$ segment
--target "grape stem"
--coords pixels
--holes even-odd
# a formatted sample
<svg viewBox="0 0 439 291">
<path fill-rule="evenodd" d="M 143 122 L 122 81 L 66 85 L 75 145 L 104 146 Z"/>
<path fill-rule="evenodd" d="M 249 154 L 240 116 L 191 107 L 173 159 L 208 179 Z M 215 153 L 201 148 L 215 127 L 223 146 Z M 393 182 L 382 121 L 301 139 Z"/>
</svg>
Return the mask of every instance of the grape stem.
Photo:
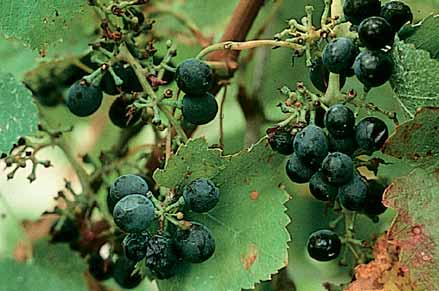
<svg viewBox="0 0 439 291">
<path fill-rule="evenodd" d="M 214 44 L 203 49 L 196 57 L 197 59 L 201 59 L 205 56 L 212 52 L 216 51 L 225 50 L 234 50 L 238 51 L 257 48 L 257 47 L 270 46 L 275 48 L 278 47 L 282 47 L 289 48 L 295 50 L 299 54 L 303 53 L 304 47 L 295 43 L 285 41 L 269 40 L 253 40 L 249 41 L 241 42 L 228 41 Z"/>
<path fill-rule="evenodd" d="M 151 99 L 151 103 L 154 110 L 154 117 L 153 121 L 160 120 L 159 111 L 163 112 L 168 120 L 176 130 L 177 134 L 182 138 L 185 143 L 188 139 L 184 131 L 181 127 L 179 123 L 169 111 L 161 104 L 160 105 L 161 98 L 159 98 L 151 86 L 146 79 L 142 68 L 138 61 L 134 58 L 125 45 L 121 45 L 120 49 L 120 53 L 119 57 L 129 63 L 133 69 L 144 91 Z"/>
</svg>

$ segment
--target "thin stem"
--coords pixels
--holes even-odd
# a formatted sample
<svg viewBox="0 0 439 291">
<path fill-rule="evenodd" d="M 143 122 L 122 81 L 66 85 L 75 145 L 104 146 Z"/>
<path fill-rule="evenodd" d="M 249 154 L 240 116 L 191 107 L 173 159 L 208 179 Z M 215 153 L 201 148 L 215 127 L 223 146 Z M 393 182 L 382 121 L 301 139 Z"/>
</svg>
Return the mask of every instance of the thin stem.
<svg viewBox="0 0 439 291">
<path fill-rule="evenodd" d="M 73 168 L 74 168 L 80 182 L 82 189 L 83 194 L 91 195 L 92 191 L 90 185 L 90 177 L 85 170 L 78 160 L 70 146 L 66 141 L 64 137 L 62 135 L 61 137 L 55 140 L 55 145 L 57 145 L 64 153 L 67 159 Z"/>
<path fill-rule="evenodd" d="M 225 85 L 224 88 L 223 94 L 220 105 L 219 112 L 219 129 L 220 133 L 219 140 L 220 148 L 223 149 L 224 149 L 224 107 L 225 102 L 227 94 L 227 85 Z"/>
<path fill-rule="evenodd" d="M 188 139 L 184 131 L 177 120 L 174 117 L 172 113 L 161 105 L 159 104 L 158 106 L 159 108 L 165 115 L 169 121 L 175 128 L 177 133 L 183 140 L 183 142 L 187 142 Z"/>
<path fill-rule="evenodd" d="M 249 41 L 243 42 L 238 42 L 228 41 L 214 44 L 202 50 L 197 56 L 198 59 L 200 59 L 212 52 L 216 51 L 225 50 L 234 50 L 239 51 L 244 50 L 251 49 L 264 46 L 279 47 L 283 47 L 293 49 L 299 53 L 303 53 L 304 47 L 301 45 L 285 41 L 267 40 L 253 40 Z"/>
</svg>

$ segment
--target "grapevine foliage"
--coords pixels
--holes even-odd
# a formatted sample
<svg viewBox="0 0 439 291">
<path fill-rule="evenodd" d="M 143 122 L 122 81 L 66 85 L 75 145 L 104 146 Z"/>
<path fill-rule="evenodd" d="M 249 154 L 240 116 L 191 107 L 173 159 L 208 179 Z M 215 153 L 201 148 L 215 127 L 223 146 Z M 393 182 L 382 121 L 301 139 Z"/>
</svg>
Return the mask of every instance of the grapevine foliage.
<svg viewBox="0 0 439 291">
<path fill-rule="evenodd" d="M 0 73 L 0 106 L 5 109 L 0 111 L 0 151 L 5 153 L 10 150 L 10 147 L 19 137 L 33 134 L 36 132 L 38 119 L 36 106 L 32 100 L 32 93 L 26 88 L 10 74 Z"/>
<path fill-rule="evenodd" d="M 395 64 L 395 70 L 390 81 L 397 98 L 405 111 L 412 116 L 418 107 L 438 105 L 439 99 L 439 92 L 437 89 L 439 86 L 439 79 L 436 77 L 439 72 L 439 61 L 431 58 L 427 51 L 417 49 L 411 44 L 406 44 L 402 42 L 397 42 L 393 51 L 393 57 Z M 428 82 L 422 81 L 427 79 Z"/>
<path fill-rule="evenodd" d="M 287 257 L 286 248 L 289 236 L 285 228 L 289 221 L 284 204 L 288 199 L 286 193 L 278 188 L 282 175 L 282 166 L 283 158 L 273 153 L 265 140 L 249 149 L 232 156 L 221 156 L 220 151 L 208 149 L 208 145 L 204 139 L 195 139 L 180 148 L 176 155 L 170 159 L 166 169 L 157 171 L 154 175 L 156 182 L 171 188 L 180 187 L 195 179 L 202 177 L 211 179 L 219 188 L 221 195 L 219 202 L 213 210 L 207 214 L 199 214 L 191 213 L 189 218 L 200 222 L 209 227 L 216 238 L 216 250 L 214 256 L 206 262 L 196 265 L 184 265 L 181 273 L 170 279 L 158 282 L 160 289 L 172 291 L 181 290 L 237 290 L 251 288 L 259 281 L 269 279 L 272 274 L 285 265 L 285 261 Z M 170 177 L 185 177 L 180 179 L 170 179 Z"/>
<path fill-rule="evenodd" d="M 58 42 L 71 35 L 70 30 L 74 19 L 83 12 L 86 5 L 86 1 L 76 0 L 72 1 L 54 0 L 44 0 L 40 1 L 29 1 L 25 2 L 7 1 L 1 1 L 0 6 L 0 31 L 8 38 L 15 38 L 34 49 L 45 49 L 51 44 Z"/>
</svg>

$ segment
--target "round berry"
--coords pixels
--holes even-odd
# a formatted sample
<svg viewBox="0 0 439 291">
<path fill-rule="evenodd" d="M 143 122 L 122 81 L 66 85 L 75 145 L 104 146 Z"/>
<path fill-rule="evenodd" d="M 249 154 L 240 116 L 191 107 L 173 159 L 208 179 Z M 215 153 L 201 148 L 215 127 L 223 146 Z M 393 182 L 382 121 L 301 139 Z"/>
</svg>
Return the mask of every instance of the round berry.
<svg viewBox="0 0 439 291">
<path fill-rule="evenodd" d="M 362 20 L 366 18 L 371 16 L 375 16 L 380 14 L 381 5 L 380 0 L 344 0 L 343 11 L 346 19 L 352 23 L 356 25 L 360 24 Z"/>
<path fill-rule="evenodd" d="M 355 124 L 355 116 L 352 110 L 348 107 L 341 104 L 337 104 L 330 107 L 325 116 L 325 126 L 330 133 L 335 136 L 340 137 L 345 137 L 351 135 L 353 132 Z"/>
<path fill-rule="evenodd" d="M 200 263 L 205 261 L 209 259 L 213 254 L 215 250 L 215 240 L 210 230 L 204 225 L 195 222 L 191 222 L 192 224 L 189 229 L 184 230 L 182 229 L 177 230 L 175 241 L 178 249 L 182 258 L 186 261 L 193 263 Z"/>
<path fill-rule="evenodd" d="M 368 189 L 366 203 L 363 210 L 364 213 L 370 216 L 376 216 L 381 214 L 385 212 L 387 208 L 384 205 L 382 201 L 383 199 L 383 194 L 388 185 L 386 182 L 379 180 L 369 180 L 368 183 Z"/>
<path fill-rule="evenodd" d="M 148 184 L 140 176 L 129 174 L 123 175 L 117 178 L 111 185 L 109 194 L 112 201 L 116 203 L 123 198 L 128 195 L 135 194 L 146 195 L 149 190 Z"/>
<path fill-rule="evenodd" d="M 355 174 L 349 182 L 339 187 L 338 196 L 343 207 L 349 210 L 354 211 L 359 211 L 363 210 L 366 204 L 368 187 L 367 184 L 359 175 Z"/>
<path fill-rule="evenodd" d="M 136 108 L 132 107 L 133 101 L 125 96 L 121 96 L 116 99 L 112 104 L 109 111 L 109 117 L 111 122 L 115 125 L 121 128 L 127 128 L 132 126 L 137 123 L 140 119 L 142 114 L 141 110 L 136 110 Z"/>
<path fill-rule="evenodd" d="M 296 134 L 293 144 L 295 154 L 306 164 L 314 168 L 318 168 L 325 157 L 328 153 L 328 143 L 325 135 L 322 129 L 314 125 L 309 125 L 303 129 L 303 130 Z"/>
<path fill-rule="evenodd" d="M 213 82 L 213 75 L 212 71 L 209 66 L 205 63 L 197 59 L 188 59 L 183 62 L 177 67 L 176 74 L 176 81 L 178 86 L 184 93 L 189 94 L 194 96 L 201 96 L 205 94 L 211 87 Z"/>
<path fill-rule="evenodd" d="M 183 196 L 186 206 L 193 211 L 198 213 L 202 213 L 207 212 L 216 206 L 219 200 L 219 190 L 211 180 L 203 178 L 200 178 L 193 181 L 184 187 L 183 192 Z"/>
<path fill-rule="evenodd" d="M 291 155 L 287 162 L 286 167 L 286 172 L 291 181 L 295 182 L 296 183 L 308 183 L 315 171 L 316 170 L 311 169 L 308 165 L 304 164 L 297 156 L 295 153 Z"/>
<path fill-rule="evenodd" d="M 332 41 L 325 46 L 322 59 L 324 65 L 329 71 L 333 73 L 342 74 L 348 71 L 352 66 L 357 55 L 358 55 L 359 51 L 352 40 L 348 38 L 341 37 Z"/>
<path fill-rule="evenodd" d="M 343 153 L 338 152 L 334 152 L 329 154 L 323 161 L 321 166 L 321 170 L 323 174 L 327 179 L 329 183 L 336 185 L 341 185 L 346 183 L 352 178 L 354 171 L 354 167 L 352 159 L 347 155 Z"/>
<path fill-rule="evenodd" d="M 308 254 L 314 259 L 318 261 L 324 261 L 324 262 L 332 260 L 338 257 L 340 253 L 341 249 L 341 241 L 337 234 L 331 230 L 327 229 L 323 229 L 314 232 L 310 235 L 308 240 L 307 245 Z"/>
<path fill-rule="evenodd" d="M 171 277 L 175 275 L 178 259 L 175 245 L 173 240 L 168 237 L 159 235 L 155 235 L 149 239 L 147 244 L 146 251 L 146 256 L 145 265 L 156 278 L 161 279 L 166 279 Z"/>
<path fill-rule="evenodd" d="M 218 105 L 213 95 L 207 92 L 201 96 L 185 95 L 183 99 L 183 105 L 182 112 L 184 119 L 193 124 L 198 125 L 202 125 L 208 123 L 214 119 L 218 111 Z"/>
<path fill-rule="evenodd" d="M 392 46 L 394 42 L 395 33 L 388 22 L 383 18 L 378 16 L 374 16 L 365 19 L 362 21 L 358 29 L 359 37 L 361 43 L 369 49 L 373 50 L 377 50 L 383 48 L 387 46 Z"/>
<path fill-rule="evenodd" d="M 388 129 L 386 124 L 381 119 L 374 117 L 366 117 L 360 121 L 357 125 L 355 133 L 356 142 L 361 149 L 371 152 L 379 150 L 384 144 L 388 137 Z"/>
<path fill-rule="evenodd" d="M 334 201 L 338 193 L 338 188 L 328 182 L 326 177 L 325 177 L 321 171 L 317 171 L 311 178 L 309 182 L 309 189 L 311 194 L 317 199 L 323 201 Z"/>
<path fill-rule="evenodd" d="M 268 141 L 272 149 L 272 150 L 284 155 L 291 155 L 294 151 L 293 144 L 294 136 L 291 131 L 291 128 L 287 127 L 275 127 L 267 129 Z"/>
<path fill-rule="evenodd" d="M 142 195 L 136 194 L 133 194 L 126 196 L 116 203 L 113 213 L 114 220 L 117 226 L 126 232 L 131 233 L 138 233 L 146 231 L 153 221 L 155 217 L 155 210 L 153 205 L 151 201 L 146 197 Z"/>
<path fill-rule="evenodd" d="M 146 249 L 149 238 L 149 236 L 145 234 L 137 233 L 131 233 L 126 236 L 122 242 L 122 246 L 125 256 L 129 259 L 136 262 L 142 260 L 146 255 Z"/>
<path fill-rule="evenodd" d="M 113 277 L 117 284 L 121 287 L 127 289 L 132 289 L 138 286 L 143 280 L 142 276 L 138 272 L 134 273 L 135 269 L 136 262 L 132 261 L 125 257 L 121 255 L 116 261 L 113 268 Z"/>
<path fill-rule="evenodd" d="M 409 6 L 404 3 L 400 1 L 391 1 L 386 3 L 381 7 L 381 11 L 380 16 L 386 19 L 391 26 L 394 32 L 398 32 L 402 27 L 402 26 L 408 22 L 413 22 L 413 15 L 411 10 Z"/>
<path fill-rule="evenodd" d="M 323 64 L 322 58 L 320 57 L 313 61 L 311 66 L 309 69 L 309 76 L 311 81 L 315 88 L 322 92 L 326 92 L 327 88 L 328 88 L 329 76 L 330 72 L 329 71 Z M 346 76 L 341 74 L 340 79 L 340 83 L 339 85 L 341 89 L 344 85 L 346 81 Z"/>
<path fill-rule="evenodd" d="M 339 138 L 334 136 L 330 133 L 328 135 L 329 151 L 332 152 L 339 152 L 352 156 L 356 150 L 358 146 L 357 146 L 354 134 L 353 132 L 352 135 L 344 137 Z"/>
<path fill-rule="evenodd" d="M 390 55 L 382 51 L 378 50 L 371 51 L 369 50 L 365 50 L 358 55 L 356 59 L 354 64 L 354 68 L 355 74 L 358 79 L 364 86 L 369 88 L 381 86 L 390 79 L 393 71 L 394 63 Z"/>
<path fill-rule="evenodd" d="M 85 80 L 81 80 L 76 82 L 69 88 L 65 102 L 69 110 L 75 115 L 81 117 L 89 116 L 98 110 L 102 103 L 103 95 L 101 89 L 95 86 L 88 84 Z"/>
<path fill-rule="evenodd" d="M 109 279 L 112 275 L 113 269 L 113 262 L 109 259 L 103 259 L 99 253 L 94 253 L 92 254 L 91 254 L 87 261 L 88 265 L 88 270 L 89 272 L 96 280 L 101 281 Z"/>
</svg>

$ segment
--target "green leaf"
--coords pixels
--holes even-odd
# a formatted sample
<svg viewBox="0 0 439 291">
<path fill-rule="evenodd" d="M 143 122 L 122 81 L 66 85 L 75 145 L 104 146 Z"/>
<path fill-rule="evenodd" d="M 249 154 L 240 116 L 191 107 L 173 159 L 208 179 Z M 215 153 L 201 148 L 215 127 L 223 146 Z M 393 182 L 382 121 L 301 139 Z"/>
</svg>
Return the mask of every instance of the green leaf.
<svg viewBox="0 0 439 291">
<path fill-rule="evenodd" d="M 252 288 L 258 281 L 270 279 L 271 275 L 287 264 L 287 243 L 290 238 L 285 226 L 289 223 L 289 219 L 285 212 L 284 204 L 288 199 L 288 195 L 279 187 L 283 176 L 283 164 L 284 158 L 272 152 L 265 139 L 249 150 L 245 150 L 233 156 L 220 157 L 218 150 L 209 150 L 204 139 L 192 140 L 173 157 L 164 171 L 158 171 L 154 177 L 159 184 L 178 188 L 182 186 L 178 184 L 201 177 L 211 178 L 219 188 L 221 194 L 219 203 L 209 214 L 197 214 L 189 213 L 186 219 L 198 221 L 208 226 L 212 231 L 216 240 L 216 250 L 214 256 L 206 262 L 199 264 L 189 264 L 182 266 L 181 272 L 171 279 L 158 281 L 159 289 L 168 291 L 223 290 L 235 291 Z M 220 165 L 220 170 L 213 169 L 213 165 Z M 175 177 L 187 177 L 191 179 Z"/>
<path fill-rule="evenodd" d="M 35 49 L 45 49 L 50 44 L 61 41 L 67 36 L 72 36 L 71 26 L 72 22 L 84 12 L 86 1 L 82 0 L 72 0 L 68 1 L 60 0 L 17 1 L 9 1 L 0 1 L 0 32 L 8 38 L 14 38 Z"/>
<path fill-rule="evenodd" d="M 409 26 L 399 33 L 400 38 L 403 39 L 406 43 L 410 43 L 414 44 L 417 49 L 422 49 L 430 52 L 432 58 L 439 58 L 439 30 L 436 28 L 439 27 L 439 14 L 431 14 L 422 21 L 414 25 Z"/>
<path fill-rule="evenodd" d="M 0 111 L 0 152 L 7 152 L 15 141 L 21 136 L 29 135 L 35 132 L 37 128 L 38 118 L 37 109 L 32 99 L 32 93 L 19 82 L 10 74 L 0 73 L 0 108 L 3 108 Z"/>
<path fill-rule="evenodd" d="M 436 139 L 439 135 L 439 107 L 426 107 L 417 111 L 414 119 L 406 122 L 397 127 L 396 130 L 386 143 L 383 150 L 385 154 L 393 156 L 397 158 L 421 163 L 431 161 L 436 162 L 439 156 L 439 144 Z"/>
<path fill-rule="evenodd" d="M 224 169 L 224 159 L 220 156 L 221 152 L 220 150 L 206 150 L 207 146 L 206 141 L 202 139 L 196 139 L 187 144 L 180 147 L 176 155 L 171 157 L 165 170 L 157 170 L 154 174 L 154 179 L 159 182 L 161 186 L 171 188 L 175 187 L 177 185 L 184 185 L 199 177 L 212 177 L 214 176 Z"/>
<path fill-rule="evenodd" d="M 390 81 L 397 98 L 405 112 L 412 117 L 416 111 L 417 107 L 432 106 L 439 104 L 439 78 L 436 77 L 439 75 L 439 60 L 431 59 L 428 52 L 423 50 L 418 50 L 411 44 L 406 44 L 402 42 L 396 42 L 393 51 L 393 58 L 395 62 L 395 66 L 394 73 Z"/>
<path fill-rule="evenodd" d="M 11 291 L 35 290 L 56 291 L 62 290 L 67 291 L 83 291 L 87 290 L 83 274 L 86 269 L 85 262 L 80 258 L 78 254 L 72 252 L 66 244 L 51 245 L 45 240 L 38 243 L 34 251 L 34 257 L 32 263 L 19 263 L 11 259 L 7 259 L 0 261 L 0 273 L 1 289 Z"/>
<path fill-rule="evenodd" d="M 434 171 L 428 171 L 418 168 L 407 176 L 396 179 L 386 191 L 384 199 L 386 205 L 395 209 L 398 213 L 388 233 L 389 240 L 395 248 L 400 249 L 399 259 L 403 266 L 406 266 L 408 270 L 413 282 L 416 282 L 417 290 L 439 290 L 439 274 L 437 271 L 439 268 L 439 222 L 438 218 L 439 208 L 439 168 Z"/>
</svg>

